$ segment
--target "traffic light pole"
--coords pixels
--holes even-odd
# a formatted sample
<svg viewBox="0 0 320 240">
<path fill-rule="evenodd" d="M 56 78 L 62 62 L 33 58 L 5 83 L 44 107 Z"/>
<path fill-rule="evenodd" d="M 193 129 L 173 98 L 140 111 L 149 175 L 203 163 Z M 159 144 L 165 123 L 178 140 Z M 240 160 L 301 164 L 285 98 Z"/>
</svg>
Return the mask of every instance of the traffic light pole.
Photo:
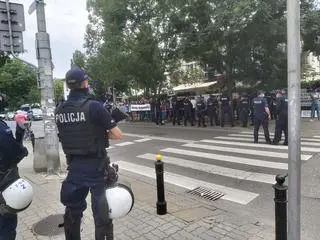
<svg viewBox="0 0 320 240">
<path fill-rule="evenodd" d="M 44 111 L 44 124 L 45 142 L 47 165 L 47 170 L 48 174 L 57 174 L 60 170 L 59 147 L 59 143 L 57 135 L 57 130 L 54 117 L 55 108 L 54 93 L 53 82 L 52 67 L 52 60 L 49 35 L 46 31 L 45 8 L 45 4 L 43 0 L 36 0 L 36 7 L 37 23 L 38 31 L 36 34 L 36 50 L 38 62 L 39 79 L 40 83 L 41 95 L 41 104 Z"/>
</svg>

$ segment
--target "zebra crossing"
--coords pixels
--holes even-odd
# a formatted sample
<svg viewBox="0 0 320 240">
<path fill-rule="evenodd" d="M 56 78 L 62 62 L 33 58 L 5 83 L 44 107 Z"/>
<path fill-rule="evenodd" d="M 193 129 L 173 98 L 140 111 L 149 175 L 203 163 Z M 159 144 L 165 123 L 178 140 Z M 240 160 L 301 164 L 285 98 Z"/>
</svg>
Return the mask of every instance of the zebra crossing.
<svg viewBox="0 0 320 240">
<path fill-rule="evenodd" d="M 198 141 L 178 141 L 181 145 L 158 149 L 163 156 L 163 161 L 165 164 L 165 182 L 171 184 L 190 190 L 200 187 L 204 187 L 225 194 L 221 199 L 244 205 L 246 205 L 255 200 L 263 192 L 259 192 L 260 187 L 270 186 L 270 191 L 272 191 L 271 185 L 275 183 L 275 175 L 286 172 L 288 168 L 288 146 L 265 144 L 263 134 L 259 133 L 259 140 L 261 143 L 253 144 L 253 132 L 243 131 L 238 133 L 233 133 L 223 136 L 217 136 L 210 139 L 202 139 Z M 146 151 L 140 155 L 136 156 L 137 162 L 118 161 L 120 172 L 123 170 L 150 178 L 155 179 L 154 165 L 155 157 L 155 153 Z M 311 138 L 301 138 L 301 154 L 302 164 L 310 160 L 315 153 L 319 152 L 320 142 L 320 136 L 315 136 Z M 249 191 L 246 187 L 248 181 L 255 186 L 254 191 Z M 200 175 L 211 176 L 206 179 Z M 219 177 L 223 180 L 218 181 Z"/>
</svg>

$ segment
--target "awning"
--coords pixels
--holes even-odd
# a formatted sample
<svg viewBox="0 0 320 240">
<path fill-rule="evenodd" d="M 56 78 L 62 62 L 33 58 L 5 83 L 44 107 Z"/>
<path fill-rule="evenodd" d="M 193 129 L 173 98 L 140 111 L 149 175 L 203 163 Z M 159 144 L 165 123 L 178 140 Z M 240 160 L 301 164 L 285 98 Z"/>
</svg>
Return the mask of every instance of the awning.
<svg viewBox="0 0 320 240">
<path fill-rule="evenodd" d="M 175 87 L 172 89 L 176 92 L 179 92 L 188 90 L 199 89 L 207 88 L 216 84 L 217 82 L 218 81 L 215 81 L 211 82 L 198 83 L 188 84 L 183 84 Z"/>
</svg>

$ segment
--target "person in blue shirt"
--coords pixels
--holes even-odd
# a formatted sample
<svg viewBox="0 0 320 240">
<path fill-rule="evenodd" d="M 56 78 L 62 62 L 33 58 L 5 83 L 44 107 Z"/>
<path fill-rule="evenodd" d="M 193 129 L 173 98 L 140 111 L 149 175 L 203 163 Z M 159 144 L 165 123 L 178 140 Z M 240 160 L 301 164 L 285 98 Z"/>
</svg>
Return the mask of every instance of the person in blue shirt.
<svg viewBox="0 0 320 240">
<path fill-rule="evenodd" d="M 6 180 L 5 176 L 7 175 L 8 171 L 14 168 L 17 168 L 18 163 L 26 156 L 28 155 L 27 149 L 14 138 L 12 131 L 4 121 L 0 119 L 0 183 L 1 187 L 6 185 L 4 181 Z M 10 240 L 14 240 L 16 237 L 17 218 L 17 214 L 13 213 L 0 214 L 0 239 Z M 5 189 L 0 189 L 1 192 Z"/>
<path fill-rule="evenodd" d="M 254 122 L 254 143 L 258 143 L 258 135 L 260 126 L 262 125 L 264 132 L 265 139 L 268 144 L 272 144 L 271 143 L 268 126 L 270 118 L 271 120 L 270 110 L 269 110 L 267 101 L 264 96 L 264 92 L 260 91 L 257 97 L 253 99 Z"/>
<path fill-rule="evenodd" d="M 104 240 L 107 235 L 111 234 L 110 229 L 112 229 L 112 221 L 107 218 L 107 211 L 101 211 L 101 200 L 105 195 L 105 191 L 106 185 L 111 184 L 116 181 L 113 177 L 109 164 L 110 164 L 106 149 L 109 145 L 108 139 L 120 140 L 122 136 L 122 132 L 117 126 L 117 119 L 105 109 L 102 103 L 94 100 L 88 95 L 88 77 L 82 69 L 78 68 L 73 68 L 66 73 L 66 82 L 70 92 L 68 99 L 57 108 L 55 116 L 61 142 L 64 153 L 66 154 L 68 166 L 68 174 L 61 188 L 61 202 L 65 206 L 64 223 L 65 234 L 66 240 L 81 240 L 80 231 L 81 219 L 83 215 L 83 211 L 87 208 L 86 198 L 89 192 L 91 193 L 91 203 L 95 227 L 95 240 Z"/>
</svg>

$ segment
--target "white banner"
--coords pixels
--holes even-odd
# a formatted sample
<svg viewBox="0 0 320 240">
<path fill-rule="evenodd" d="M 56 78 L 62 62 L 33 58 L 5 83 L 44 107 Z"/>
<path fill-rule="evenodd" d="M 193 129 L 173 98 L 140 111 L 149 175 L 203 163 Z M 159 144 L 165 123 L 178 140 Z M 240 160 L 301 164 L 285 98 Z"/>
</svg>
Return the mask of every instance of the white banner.
<svg viewBox="0 0 320 240">
<path fill-rule="evenodd" d="M 130 111 L 151 111 L 151 107 L 150 104 L 134 104 L 130 105 Z"/>
<path fill-rule="evenodd" d="M 311 118 L 311 110 L 302 110 L 301 113 L 301 117 L 304 118 Z M 315 118 L 317 118 L 317 112 L 315 112 Z"/>
</svg>

